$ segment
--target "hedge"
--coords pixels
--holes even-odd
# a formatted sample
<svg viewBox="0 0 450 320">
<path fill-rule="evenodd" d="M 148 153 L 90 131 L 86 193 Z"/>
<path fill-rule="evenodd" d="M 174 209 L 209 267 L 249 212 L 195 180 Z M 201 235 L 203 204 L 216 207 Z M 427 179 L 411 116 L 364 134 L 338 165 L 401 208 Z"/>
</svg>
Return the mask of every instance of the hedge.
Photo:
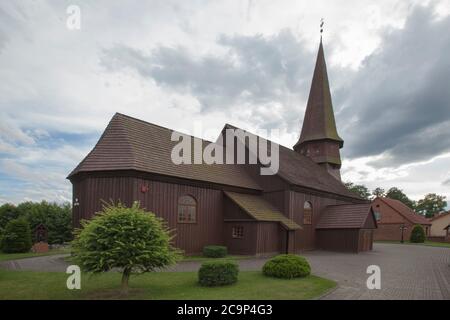
<svg viewBox="0 0 450 320">
<path fill-rule="evenodd" d="M 212 245 L 208 246 L 205 246 L 203 249 L 203 255 L 206 257 L 215 258 L 219 258 L 227 256 L 228 252 L 227 251 L 227 247 L 223 246 Z"/>
<path fill-rule="evenodd" d="M 218 286 L 229 285 L 237 282 L 238 277 L 239 269 L 238 265 L 234 262 L 230 261 L 211 261 L 209 262 L 204 262 L 201 266 L 198 272 L 198 278 L 200 285 L 209 287 Z"/>
<path fill-rule="evenodd" d="M 410 238 L 410 242 L 415 243 L 424 243 L 426 238 L 424 229 L 423 228 L 421 225 L 415 225 L 412 230 Z"/>
<path fill-rule="evenodd" d="M 311 272 L 311 268 L 309 264 L 305 258 L 297 255 L 286 254 L 284 255 L 279 255 L 267 261 L 264 265 L 262 270 L 264 275 L 272 277 L 289 279 L 308 276 Z"/>
</svg>

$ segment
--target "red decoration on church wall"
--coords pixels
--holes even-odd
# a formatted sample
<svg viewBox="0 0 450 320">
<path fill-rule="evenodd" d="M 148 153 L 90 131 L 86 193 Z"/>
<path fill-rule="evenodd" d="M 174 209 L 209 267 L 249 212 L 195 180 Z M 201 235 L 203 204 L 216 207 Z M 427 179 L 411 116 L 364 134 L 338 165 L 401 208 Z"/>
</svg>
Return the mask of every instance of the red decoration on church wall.
<svg viewBox="0 0 450 320">
<path fill-rule="evenodd" d="M 148 192 L 149 191 L 149 187 L 146 185 L 141 185 L 141 192 L 144 193 Z"/>
</svg>

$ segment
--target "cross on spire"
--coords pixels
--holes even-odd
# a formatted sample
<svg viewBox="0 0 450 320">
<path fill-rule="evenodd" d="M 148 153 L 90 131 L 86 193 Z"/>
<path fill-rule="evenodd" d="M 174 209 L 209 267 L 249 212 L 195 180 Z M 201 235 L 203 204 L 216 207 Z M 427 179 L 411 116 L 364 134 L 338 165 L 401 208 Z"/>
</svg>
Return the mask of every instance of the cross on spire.
<svg viewBox="0 0 450 320">
<path fill-rule="evenodd" d="M 322 37 L 324 26 L 324 18 L 321 18 L 320 25 L 320 33 L 321 39 L 322 41 Z"/>
</svg>

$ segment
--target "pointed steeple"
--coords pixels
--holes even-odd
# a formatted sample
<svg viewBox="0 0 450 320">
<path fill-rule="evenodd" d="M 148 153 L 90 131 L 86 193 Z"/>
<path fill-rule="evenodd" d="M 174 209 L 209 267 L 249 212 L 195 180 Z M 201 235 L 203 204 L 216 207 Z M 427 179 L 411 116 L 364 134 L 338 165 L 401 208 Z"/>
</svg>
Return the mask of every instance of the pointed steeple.
<svg viewBox="0 0 450 320">
<path fill-rule="evenodd" d="M 323 46 L 321 37 L 315 68 L 306 110 L 300 137 L 294 148 L 295 151 L 310 157 L 316 162 L 327 167 L 328 171 L 337 177 L 340 177 L 339 172 L 341 164 L 339 149 L 343 147 L 344 140 L 340 138 L 337 132 L 327 72 Z"/>
</svg>

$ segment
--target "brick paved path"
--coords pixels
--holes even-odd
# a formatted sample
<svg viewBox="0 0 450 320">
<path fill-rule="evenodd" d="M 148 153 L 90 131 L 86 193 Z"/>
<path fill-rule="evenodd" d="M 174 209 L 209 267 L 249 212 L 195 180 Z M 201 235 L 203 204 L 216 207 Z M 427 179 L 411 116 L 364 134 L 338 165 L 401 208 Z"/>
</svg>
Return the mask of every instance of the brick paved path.
<svg viewBox="0 0 450 320">
<path fill-rule="evenodd" d="M 404 245 L 375 243 L 373 252 L 356 254 L 338 253 L 319 251 L 306 252 L 304 256 L 309 260 L 314 274 L 337 281 L 338 288 L 322 298 L 325 299 L 445 299 L 450 300 L 450 249 L 415 245 Z M 0 263 L 0 267 L 15 270 L 28 270 L 65 272 L 68 263 L 64 259 L 63 255 L 32 258 L 10 261 Z M 369 265 L 378 265 L 381 269 L 381 290 L 368 290 L 366 286 L 367 277 L 366 270 Z M 262 258 L 239 260 L 240 270 L 260 270 L 266 259 Z M 200 266 L 200 262 L 184 262 L 166 271 L 197 271 Z"/>
<path fill-rule="evenodd" d="M 450 249 L 415 245 L 380 244 L 376 243 L 372 252 L 362 253 L 357 255 L 316 251 L 305 254 L 310 262 L 315 274 L 337 281 L 339 285 L 337 289 L 322 299 L 443 299 L 450 300 Z M 378 265 L 381 269 L 381 290 L 368 290 L 366 286 L 367 277 L 366 270 L 368 265 Z"/>
</svg>

